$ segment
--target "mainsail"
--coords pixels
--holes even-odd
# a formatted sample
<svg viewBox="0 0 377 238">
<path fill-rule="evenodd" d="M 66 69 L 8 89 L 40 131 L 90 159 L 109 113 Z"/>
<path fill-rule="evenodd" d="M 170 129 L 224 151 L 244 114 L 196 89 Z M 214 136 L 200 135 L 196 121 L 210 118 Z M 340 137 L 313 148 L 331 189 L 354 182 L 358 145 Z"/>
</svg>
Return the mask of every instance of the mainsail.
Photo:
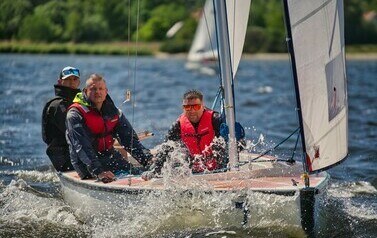
<svg viewBox="0 0 377 238">
<path fill-rule="evenodd" d="M 306 160 L 306 171 L 312 173 L 316 171 L 324 170 L 345 159 L 348 153 L 348 116 L 347 87 L 345 65 L 343 0 L 284 0 L 286 11 L 289 15 L 288 21 L 288 33 L 291 32 L 292 46 L 291 53 L 296 81 L 300 122 L 302 128 L 303 144 Z"/>
</svg>

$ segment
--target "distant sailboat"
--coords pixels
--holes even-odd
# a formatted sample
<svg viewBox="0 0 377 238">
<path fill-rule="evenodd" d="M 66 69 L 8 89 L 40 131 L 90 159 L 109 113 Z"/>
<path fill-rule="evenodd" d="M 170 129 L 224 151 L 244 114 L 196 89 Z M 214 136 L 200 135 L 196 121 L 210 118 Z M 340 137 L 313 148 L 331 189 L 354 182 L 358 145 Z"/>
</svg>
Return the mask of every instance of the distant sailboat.
<svg viewBox="0 0 377 238">
<path fill-rule="evenodd" d="M 215 74 L 218 69 L 218 40 L 216 34 L 214 0 L 206 0 L 192 44 L 188 54 L 186 68 L 191 69 L 198 69 L 202 72 L 210 74 Z M 233 48 L 231 51 L 234 66 L 238 64 L 241 58 L 247 27 L 248 17 L 249 17 L 250 1 L 246 0 L 239 9 L 233 9 L 231 4 L 229 4 L 228 13 L 235 16 L 233 19 L 229 20 L 229 26 L 228 28 L 230 39 L 229 39 Z M 237 11 L 237 14 L 232 13 L 231 11 Z M 237 44 L 233 44 L 233 42 L 237 42 Z"/>
<path fill-rule="evenodd" d="M 201 12 L 199 21 L 194 38 L 187 57 L 187 61 L 186 65 L 185 65 L 187 69 L 199 69 L 205 67 L 213 68 L 217 66 L 218 53 L 217 52 L 217 43 L 215 23 L 214 12 L 213 0 L 206 0 L 204 7 Z M 216 72 L 212 70 L 213 72 L 208 74 L 215 74 Z"/>
<path fill-rule="evenodd" d="M 199 62 L 217 60 L 217 44 L 215 23 L 214 14 L 213 0 L 206 0 L 204 8 L 201 13 L 200 19 L 188 56 L 188 61 Z"/>
</svg>

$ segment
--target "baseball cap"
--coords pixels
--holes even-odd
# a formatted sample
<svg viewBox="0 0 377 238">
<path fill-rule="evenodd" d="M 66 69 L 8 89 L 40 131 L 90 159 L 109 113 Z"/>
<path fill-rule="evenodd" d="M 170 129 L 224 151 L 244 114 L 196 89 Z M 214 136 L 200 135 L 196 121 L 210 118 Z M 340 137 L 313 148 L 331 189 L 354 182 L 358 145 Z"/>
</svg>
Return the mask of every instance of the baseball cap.
<svg viewBox="0 0 377 238">
<path fill-rule="evenodd" d="M 63 68 L 60 74 L 60 79 L 65 79 L 71 76 L 75 76 L 79 78 L 80 78 L 80 74 L 79 69 L 69 66 L 68 66 L 64 68 Z"/>
</svg>

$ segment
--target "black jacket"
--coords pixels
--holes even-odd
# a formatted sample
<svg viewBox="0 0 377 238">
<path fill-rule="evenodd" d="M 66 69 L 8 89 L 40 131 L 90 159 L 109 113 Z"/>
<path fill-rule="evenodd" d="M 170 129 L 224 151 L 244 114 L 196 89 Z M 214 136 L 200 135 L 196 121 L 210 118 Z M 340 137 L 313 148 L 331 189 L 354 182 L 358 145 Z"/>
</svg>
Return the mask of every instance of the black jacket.
<svg viewBox="0 0 377 238">
<path fill-rule="evenodd" d="M 43 141 L 47 144 L 47 148 L 46 152 L 50 159 L 53 165 L 57 171 L 63 171 L 72 170 L 73 168 L 70 162 L 69 155 L 68 145 L 65 138 L 65 132 L 66 128 L 65 123 L 67 109 L 72 103 L 74 97 L 81 90 L 77 89 L 71 89 L 71 88 L 59 85 L 54 85 L 55 91 L 55 97 L 50 100 L 45 104 L 42 115 L 42 135 Z"/>
</svg>

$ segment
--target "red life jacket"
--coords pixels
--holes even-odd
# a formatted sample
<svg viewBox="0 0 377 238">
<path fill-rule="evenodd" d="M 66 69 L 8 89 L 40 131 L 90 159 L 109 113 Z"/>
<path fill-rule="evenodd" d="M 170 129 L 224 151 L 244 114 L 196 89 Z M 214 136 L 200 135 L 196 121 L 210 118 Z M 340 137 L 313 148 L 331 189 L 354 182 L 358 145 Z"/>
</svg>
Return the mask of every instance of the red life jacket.
<svg viewBox="0 0 377 238">
<path fill-rule="evenodd" d="M 211 171 L 217 169 L 217 163 L 216 159 L 212 158 L 212 151 L 210 146 L 215 136 L 215 132 L 212 125 L 212 119 L 213 111 L 205 110 L 199 122 L 197 130 L 196 131 L 194 127 L 187 117 L 187 116 L 183 114 L 179 117 L 181 137 L 182 140 L 188 149 L 191 155 L 194 159 L 192 170 L 194 172 L 202 172 L 206 169 Z M 199 161 L 195 160 L 195 156 L 199 156 L 197 155 L 205 157 L 205 161 Z"/>
<path fill-rule="evenodd" d="M 114 140 L 113 141 L 112 132 L 117 125 L 119 121 L 119 115 L 116 115 L 110 119 L 104 119 L 98 111 L 93 109 L 94 108 L 84 106 L 78 103 L 73 103 L 69 108 L 73 107 L 78 109 L 81 113 L 85 121 L 86 125 L 92 134 L 96 136 L 96 143 L 95 145 L 98 152 L 103 152 L 112 149 Z"/>
</svg>

